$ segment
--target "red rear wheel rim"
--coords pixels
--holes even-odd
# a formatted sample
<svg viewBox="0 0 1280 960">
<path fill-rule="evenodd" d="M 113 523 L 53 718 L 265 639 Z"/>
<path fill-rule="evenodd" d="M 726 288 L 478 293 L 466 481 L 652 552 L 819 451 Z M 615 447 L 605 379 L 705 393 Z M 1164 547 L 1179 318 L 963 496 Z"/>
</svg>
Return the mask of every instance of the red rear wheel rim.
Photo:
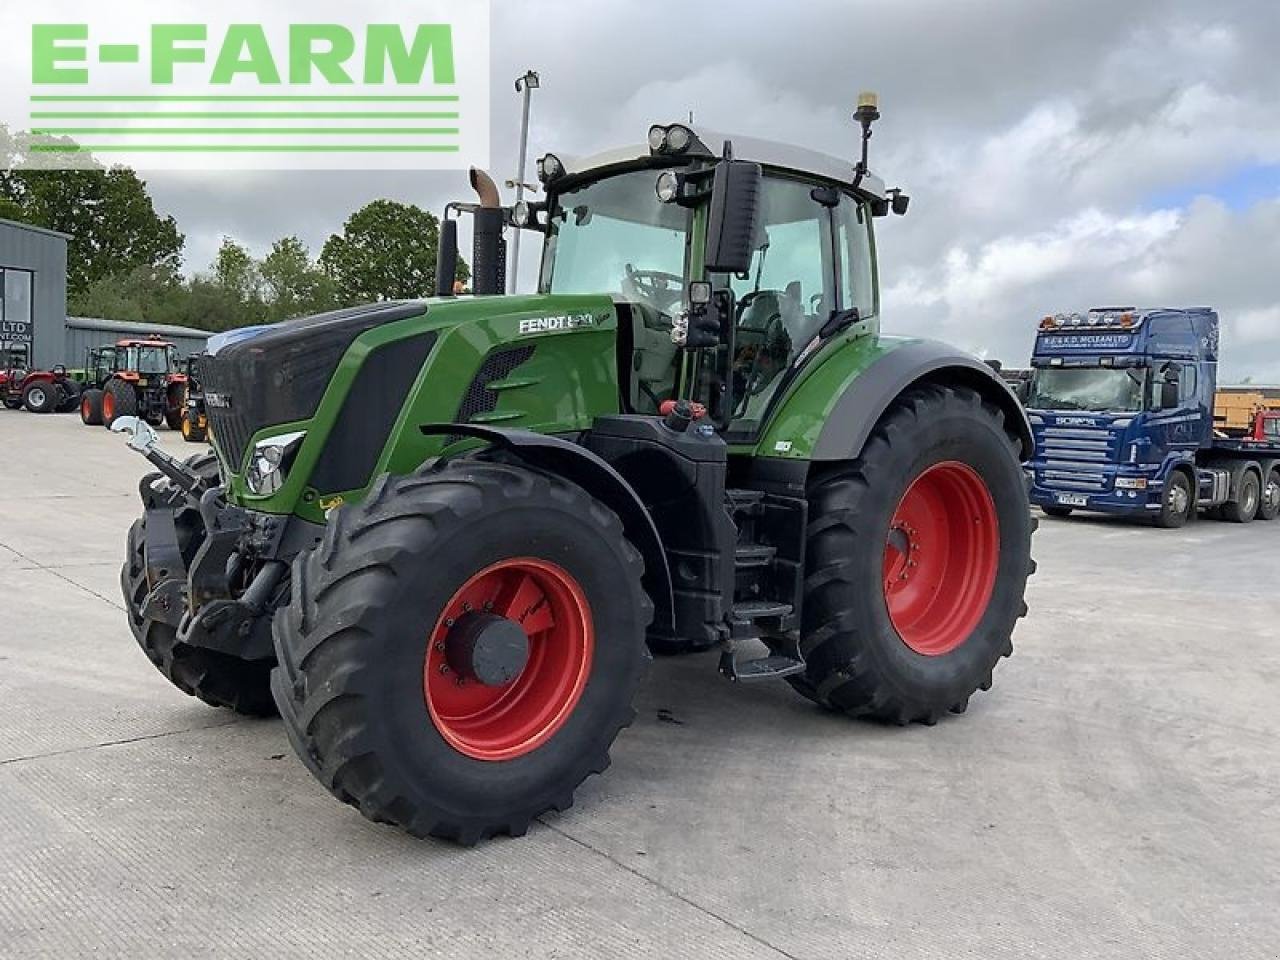
<svg viewBox="0 0 1280 960">
<path fill-rule="evenodd" d="M 102 411 L 104 419 L 108 420 L 112 419 L 114 412 L 114 397 L 109 393 L 103 395 L 102 404 Z"/>
<path fill-rule="evenodd" d="M 81 400 L 80 410 L 82 418 L 86 420 L 89 418 L 91 409 L 88 397 Z"/>
<path fill-rule="evenodd" d="M 594 649 L 594 635 L 590 607 L 579 582 L 559 565 L 535 558 L 514 558 L 496 563 L 471 576 L 449 600 L 430 634 L 424 670 L 424 694 L 431 720 L 444 739 L 459 752 L 476 759 L 494 761 L 514 759 L 529 753 L 546 743 L 564 724 L 578 703 L 589 677 Z M 528 659 L 522 671 L 507 685 L 489 686 L 470 679 L 462 682 L 448 664 L 446 650 L 451 628 L 464 614 L 474 611 L 491 613 L 518 623 L 529 639 Z"/>
<path fill-rule="evenodd" d="M 892 518 L 884 552 L 883 569 L 884 594 L 891 622 L 906 646 L 924 656 L 941 656 L 961 646 L 975 630 L 988 606 L 996 581 L 999 556 L 999 523 L 993 499 L 983 479 L 972 467 L 957 461 L 946 461 L 929 467 L 915 479 L 902 498 Z"/>
</svg>

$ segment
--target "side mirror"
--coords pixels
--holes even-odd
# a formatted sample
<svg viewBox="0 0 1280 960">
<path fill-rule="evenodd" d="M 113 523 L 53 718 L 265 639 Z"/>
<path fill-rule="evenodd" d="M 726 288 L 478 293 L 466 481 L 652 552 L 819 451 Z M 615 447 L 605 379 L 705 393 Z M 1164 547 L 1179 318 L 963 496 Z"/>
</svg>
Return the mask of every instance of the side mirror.
<svg viewBox="0 0 1280 960">
<path fill-rule="evenodd" d="M 1165 410 L 1175 408 L 1179 405 L 1179 383 L 1177 379 L 1166 379 L 1161 383 L 1160 392 L 1160 409 Z"/>
<path fill-rule="evenodd" d="M 721 160 L 715 169 L 706 236 L 705 267 L 707 271 L 741 274 L 749 271 L 759 231 L 761 194 L 763 176 L 760 164 L 743 161 Z"/>
</svg>

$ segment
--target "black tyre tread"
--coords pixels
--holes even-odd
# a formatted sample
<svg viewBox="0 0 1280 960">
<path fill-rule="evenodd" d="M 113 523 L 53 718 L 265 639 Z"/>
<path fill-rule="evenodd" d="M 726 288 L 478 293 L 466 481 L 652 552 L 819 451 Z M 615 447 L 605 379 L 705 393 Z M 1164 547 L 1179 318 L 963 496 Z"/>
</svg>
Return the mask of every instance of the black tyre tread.
<svg viewBox="0 0 1280 960">
<path fill-rule="evenodd" d="M 420 557 L 443 524 L 464 524 L 498 499 L 526 495 L 535 484 L 557 499 L 579 503 L 579 513 L 593 517 L 622 545 L 644 626 L 652 622 L 653 606 L 640 585 L 644 564 L 639 552 L 625 540 L 620 519 L 579 488 L 559 477 L 495 462 L 470 460 L 445 464 L 404 476 L 380 476 L 361 503 L 340 508 L 330 516 L 321 544 L 299 555 L 293 563 L 290 602 L 276 612 L 273 627 L 278 666 L 271 681 L 290 741 L 306 766 L 333 796 L 375 822 L 395 824 L 416 837 L 436 837 L 469 846 L 495 835 L 523 836 L 533 819 L 548 811 L 569 809 L 575 788 L 588 776 L 609 767 L 608 748 L 580 759 L 576 776 L 554 786 L 501 823 L 477 822 L 411 800 L 397 787 L 368 731 L 367 718 L 379 707 L 359 687 L 360 672 L 377 640 L 360 619 L 379 593 L 395 580 L 397 565 Z M 600 719 L 600 729 L 612 728 L 614 737 L 636 717 L 630 701 L 616 704 L 611 715 Z"/>
<path fill-rule="evenodd" d="M 168 624 L 142 617 L 139 612 L 147 591 L 143 557 L 144 516 L 135 521 L 128 532 L 126 560 L 121 570 L 121 582 L 130 628 L 145 655 L 173 685 L 183 692 L 213 706 L 224 707 L 248 716 L 271 716 L 277 712 L 270 691 L 271 661 L 247 661 L 228 654 L 196 648 L 179 642 L 175 628 Z M 217 477 L 217 460 L 211 452 L 187 458 L 186 464 L 205 476 Z"/>
<path fill-rule="evenodd" d="M 1251 483 L 1254 488 L 1255 509 L 1251 513 L 1244 510 L 1242 504 L 1242 499 L 1239 497 L 1224 504 L 1219 508 L 1221 519 L 1231 523 L 1242 524 L 1250 523 L 1257 518 L 1259 508 L 1261 504 L 1262 487 L 1257 474 L 1251 470 L 1247 470 L 1241 480 L 1241 488 L 1247 483 Z"/>
<path fill-rule="evenodd" d="M 52 413 L 58 405 L 58 396 L 57 389 L 52 383 L 42 382 L 29 385 L 23 392 L 23 404 L 29 412 L 38 413 Z M 28 398 L 37 389 L 41 391 L 44 397 L 44 403 L 39 406 L 33 405 Z"/>
<path fill-rule="evenodd" d="M 111 394 L 115 403 L 113 420 L 125 416 L 136 416 L 138 412 L 138 401 L 137 392 L 119 379 L 111 379 L 106 385 L 104 392 Z M 111 427 L 104 417 L 102 421 L 104 426 Z"/>
<path fill-rule="evenodd" d="M 1280 505 L 1267 505 L 1264 498 L 1268 484 L 1273 481 L 1280 482 L 1280 467 L 1272 467 L 1265 479 L 1260 492 L 1260 500 L 1257 519 L 1266 522 L 1275 521 L 1280 515 Z"/>
<path fill-rule="evenodd" d="M 96 426 L 102 424 L 102 407 L 103 391 L 96 388 L 89 388 L 82 393 L 81 404 L 87 402 L 89 409 L 89 415 L 85 418 L 83 408 L 81 412 L 82 424 Z"/>
<path fill-rule="evenodd" d="M 1181 529 L 1196 515 L 1196 498 L 1194 481 L 1180 469 L 1171 472 L 1163 493 L 1160 512 L 1156 514 L 1153 521 L 1156 526 L 1163 529 Z M 1180 514 L 1171 511 L 1169 497 L 1174 485 L 1179 482 L 1185 488 L 1188 498 L 1188 506 L 1186 511 Z"/>
<path fill-rule="evenodd" d="M 811 546 L 817 538 L 845 540 L 843 551 L 853 552 L 859 543 L 873 538 L 869 531 L 861 529 L 862 513 L 858 506 L 876 480 L 889 447 L 906 441 L 934 407 L 959 403 L 983 411 L 1004 430 L 1009 447 L 1017 459 L 1019 438 L 1008 428 L 1003 412 L 969 388 L 929 385 L 912 389 L 892 405 L 871 433 L 861 455 L 845 469 L 822 476 L 809 488 L 810 520 L 806 534 Z M 969 695 L 944 706 L 911 702 L 865 667 L 857 653 L 816 683 L 807 673 L 787 679 L 800 694 L 826 708 L 852 716 L 905 725 L 916 721 L 931 726 L 947 712 L 961 714 L 968 708 Z M 802 635 L 801 648 L 807 660 L 823 645 L 840 642 L 852 632 L 847 612 L 837 608 L 825 612 L 819 623 Z M 842 565 L 832 564 L 805 573 L 805 602 L 807 610 L 819 605 L 817 594 L 826 584 L 843 581 L 847 575 Z M 1029 557 L 1020 595 L 1025 592 L 1025 579 L 1036 572 L 1036 562 Z M 997 660 L 1013 655 L 1011 637 L 1000 651 Z M 983 691 L 991 687 L 990 670 L 978 686 Z M 1023 601 L 1015 618 L 1021 620 L 1028 611 Z M 1040 526 L 1037 518 L 1029 517 L 1031 534 Z"/>
</svg>

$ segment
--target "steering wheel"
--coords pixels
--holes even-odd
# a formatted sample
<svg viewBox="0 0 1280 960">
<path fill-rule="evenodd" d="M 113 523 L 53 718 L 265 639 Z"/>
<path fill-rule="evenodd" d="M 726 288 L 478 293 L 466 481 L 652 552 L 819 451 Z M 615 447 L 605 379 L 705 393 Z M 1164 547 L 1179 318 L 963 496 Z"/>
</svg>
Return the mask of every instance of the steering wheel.
<svg viewBox="0 0 1280 960">
<path fill-rule="evenodd" d="M 683 299 L 683 278 L 679 275 L 657 270 L 638 270 L 630 263 L 626 263 L 623 284 L 624 293 L 628 296 L 644 300 L 663 313 Z"/>
<path fill-rule="evenodd" d="M 763 328 L 752 328 L 752 332 L 760 332 L 759 342 L 743 346 L 738 352 L 735 362 L 735 367 L 749 360 L 749 366 L 740 375 L 739 398 L 734 416 L 740 416 L 745 412 L 749 399 L 764 392 L 783 368 L 791 354 L 790 337 L 780 310 L 771 313 Z"/>
</svg>

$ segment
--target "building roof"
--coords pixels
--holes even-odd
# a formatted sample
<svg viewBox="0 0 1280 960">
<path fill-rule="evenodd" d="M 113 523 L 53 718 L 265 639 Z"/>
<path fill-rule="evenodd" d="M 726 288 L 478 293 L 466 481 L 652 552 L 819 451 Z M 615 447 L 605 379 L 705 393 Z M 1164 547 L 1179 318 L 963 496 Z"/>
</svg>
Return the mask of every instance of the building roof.
<svg viewBox="0 0 1280 960">
<path fill-rule="evenodd" d="M 735 159 L 759 163 L 764 166 L 801 173 L 843 184 L 851 184 L 855 177 L 854 160 L 839 158 L 792 144 L 712 131 L 696 125 L 677 124 L 689 128 L 712 156 L 722 156 L 725 141 L 731 142 Z M 578 159 L 561 157 L 567 174 L 573 176 L 610 167 L 641 163 L 652 156 L 647 142 L 613 149 Z M 886 194 L 883 180 L 870 172 L 862 180 L 859 188 L 882 199 Z"/>
<path fill-rule="evenodd" d="M 69 234 L 18 221 L 0 218 L 0 228 L 6 227 L 64 240 L 69 240 L 73 237 Z"/>
<path fill-rule="evenodd" d="M 143 338 L 153 335 L 167 337 L 209 338 L 212 332 L 194 328 L 175 325 L 119 321 L 97 318 L 67 317 L 67 327 L 75 329 L 91 330 L 116 334 L 123 338 L 132 337 Z"/>
</svg>

